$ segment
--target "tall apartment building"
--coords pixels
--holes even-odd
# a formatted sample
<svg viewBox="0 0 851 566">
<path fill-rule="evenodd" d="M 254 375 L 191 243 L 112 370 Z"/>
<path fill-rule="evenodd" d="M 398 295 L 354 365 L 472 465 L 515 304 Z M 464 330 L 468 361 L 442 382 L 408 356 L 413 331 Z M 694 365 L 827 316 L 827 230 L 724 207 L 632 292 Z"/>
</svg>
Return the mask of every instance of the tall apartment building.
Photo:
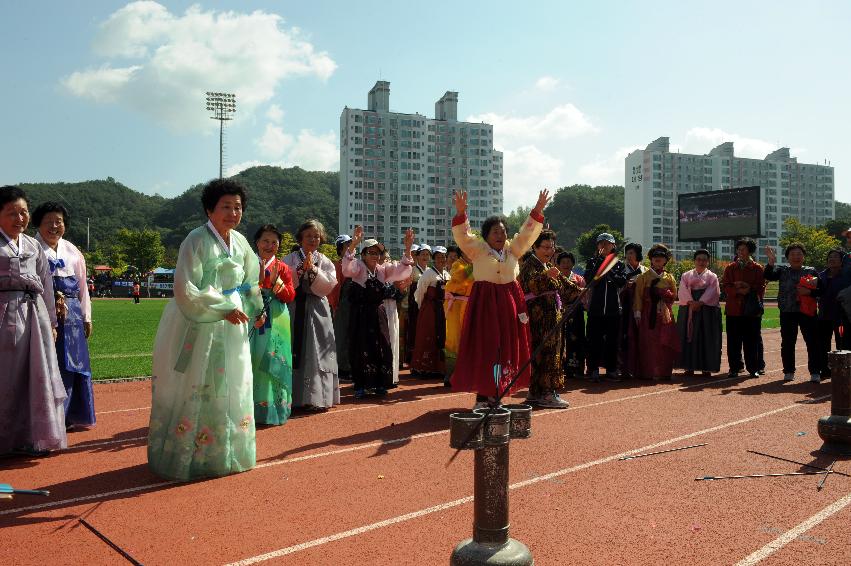
<svg viewBox="0 0 851 566">
<path fill-rule="evenodd" d="M 706 155 L 670 153 L 668 137 L 660 137 L 644 149 L 632 152 L 625 158 L 625 201 L 624 226 L 626 239 L 641 243 L 645 250 L 654 243 L 662 243 L 673 247 L 676 258 L 691 257 L 691 251 L 697 247 L 695 242 L 679 242 L 677 236 L 678 194 L 760 185 L 762 189 L 762 208 L 764 212 L 763 238 L 758 241 L 758 257 L 763 258 L 764 245 L 777 246 L 786 219 L 791 216 L 808 225 L 818 225 L 834 218 L 834 170 L 831 166 L 798 163 L 797 158 L 790 156 L 789 148 L 781 148 L 760 159 L 735 157 L 732 142 L 726 142 L 714 148 Z M 734 256 L 733 241 L 719 241 L 714 251 L 721 259 Z"/>
<path fill-rule="evenodd" d="M 365 237 L 374 237 L 385 244 L 395 257 L 401 252 L 406 227 L 415 228 L 416 242 L 444 246 L 452 244 L 451 219 L 454 214 L 453 190 L 468 190 L 468 214 L 474 227 L 491 215 L 501 213 L 503 206 L 503 180 L 502 153 L 493 150 L 493 128 L 491 124 L 460 122 L 457 118 L 458 92 L 447 91 L 435 104 L 435 117 L 431 119 L 419 114 L 391 112 L 389 103 L 390 83 L 378 80 L 368 94 L 367 110 L 344 108 L 340 120 L 340 175 L 339 232 L 351 234 L 356 224 L 364 227 Z"/>
</svg>

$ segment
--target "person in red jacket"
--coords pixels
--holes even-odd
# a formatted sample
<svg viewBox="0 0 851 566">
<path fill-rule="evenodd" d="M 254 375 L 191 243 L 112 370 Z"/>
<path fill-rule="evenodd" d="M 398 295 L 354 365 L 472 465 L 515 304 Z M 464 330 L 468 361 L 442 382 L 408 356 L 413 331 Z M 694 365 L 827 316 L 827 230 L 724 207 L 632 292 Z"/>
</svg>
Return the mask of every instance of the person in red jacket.
<svg viewBox="0 0 851 566">
<path fill-rule="evenodd" d="M 742 370 L 742 353 L 744 349 L 744 367 L 752 378 L 760 371 L 760 353 L 762 302 L 765 289 L 764 268 L 751 257 L 757 248 L 755 242 L 749 238 L 742 238 L 736 242 L 736 260 L 726 267 L 723 275 L 721 286 L 726 296 L 726 313 L 727 351 L 730 377 L 736 377 Z"/>
<path fill-rule="evenodd" d="M 287 304 L 296 297 L 290 269 L 277 255 L 280 246 L 281 234 L 274 225 L 267 224 L 260 227 L 253 238 L 260 258 L 260 273 L 259 284 L 263 297 L 264 307 L 263 312 L 256 320 L 250 338 L 253 376 L 254 417 L 257 424 L 282 425 L 287 421 L 292 409 L 292 355 L 290 319 Z"/>
</svg>

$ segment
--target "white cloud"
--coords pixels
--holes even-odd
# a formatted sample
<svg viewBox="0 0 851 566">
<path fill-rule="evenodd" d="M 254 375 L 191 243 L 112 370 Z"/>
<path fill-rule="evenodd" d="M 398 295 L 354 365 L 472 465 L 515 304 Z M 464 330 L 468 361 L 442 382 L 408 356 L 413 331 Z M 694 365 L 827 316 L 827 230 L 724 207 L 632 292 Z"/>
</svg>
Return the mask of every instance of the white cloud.
<svg viewBox="0 0 851 566">
<path fill-rule="evenodd" d="M 554 77 L 550 76 L 542 76 L 537 80 L 535 84 L 535 88 L 541 91 L 546 92 L 551 92 L 560 84 L 560 80 Z"/>
<path fill-rule="evenodd" d="M 285 133 L 282 127 L 271 124 L 267 124 L 266 128 L 262 136 L 256 142 L 258 148 L 263 156 L 272 159 L 282 159 L 294 142 L 293 136 Z"/>
<path fill-rule="evenodd" d="M 534 201 L 538 191 L 547 188 L 556 189 L 563 180 L 564 161 L 531 145 L 525 145 L 514 149 L 507 149 L 503 151 L 503 166 L 504 170 L 503 187 L 504 211 L 514 210 L 518 206 L 534 206 Z"/>
<path fill-rule="evenodd" d="M 561 156 L 570 153 L 570 144 L 579 138 L 593 134 L 600 131 L 584 113 L 571 103 L 566 103 L 554 107 L 544 114 L 527 116 L 506 115 L 495 113 L 486 113 L 468 117 L 467 121 L 493 124 L 494 148 L 504 152 L 503 173 L 504 210 L 509 211 L 521 205 L 532 206 L 530 199 L 541 189 L 547 187 L 554 189 L 567 183 L 567 163 Z"/>
<path fill-rule="evenodd" d="M 602 158 L 598 158 L 579 167 L 576 182 L 593 185 L 623 185 L 624 181 L 625 159 L 629 153 L 639 148 L 638 146 L 620 147 L 608 157 Z"/>
<path fill-rule="evenodd" d="M 268 109 L 266 113 L 266 117 L 273 123 L 278 123 L 282 122 L 284 115 L 284 111 L 276 104 L 272 104 Z"/>
<path fill-rule="evenodd" d="M 237 117 L 252 114 L 257 107 L 269 101 L 282 79 L 311 75 L 325 81 L 336 70 L 336 64 L 327 53 L 319 51 L 295 28 L 284 29 L 281 16 L 259 10 L 249 13 L 205 11 L 195 4 L 180 15 L 175 15 L 156 1 L 131 2 L 113 13 L 101 26 L 93 45 L 97 54 L 117 63 L 99 68 L 75 71 L 61 82 L 73 95 L 101 102 L 116 102 L 144 113 L 177 130 L 211 128 L 211 122 L 203 108 L 204 93 L 209 90 L 235 93 L 237 98 Z"/>
<path fill-rule="evenodd" d="M 600 131 L 581 110 L 571 103 L 567 103 L 555 107 L 546 114 L 521 117 L 491 113 L 470 116 L 467 120 L 471 122 L 484 122 L 494 125 L 495 144 L 504 143 L 504 147 L 510 146 L 514 140 L 547 141 L 569 139 Z"/>
<path fill-rule="evenodd" d="M 730 133 L 718 128 L 694 127 L 686 132 L 685 141 L 682 147 L 682 151 L 687 153 L 706 154 L 714 147 L 725 142 L 734 142 L 734 152 L 736 156 L 761 159 L 779 147 L 778 145 L 761 139 L 745 137 L 735 133 Z"/>
<path fill-rule="evenodd" d="M 265 159 L 261 160 L 250 160 L 229 166 L 227 170 L 227 175 L 232 176 L 247 168 L 263 165 L 286 167 L 298 166 L 305 170 L 336 171 L 339 167 L 339 147 L 336 134 L 333 130 L 323 134 L 316 134 L 310 130 L 304 129 L 294 136 L 285 132 L 282 127 L 268 123 L 262 136 L 255 141 L 258 150 Z"/>
</svg>

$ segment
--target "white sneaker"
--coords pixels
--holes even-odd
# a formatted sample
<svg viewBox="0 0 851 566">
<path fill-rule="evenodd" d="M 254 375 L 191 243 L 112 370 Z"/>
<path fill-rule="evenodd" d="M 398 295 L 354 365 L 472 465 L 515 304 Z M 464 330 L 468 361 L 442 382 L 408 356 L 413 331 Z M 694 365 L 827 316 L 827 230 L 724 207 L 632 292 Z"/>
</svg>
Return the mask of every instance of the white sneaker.
<svg viewBox="0 0 851 566">
<path fill-rule="evenodd" d="M 569 407 L 569 403 L 561 398 L 558 394 L 559 393 L 551 392 L 539 400 L 537 404 L 541 407 L 550 408 L 561 409 L 565 409 Z"/>
<path fill-rule="evenodd" d="M 820 383 L 821 381 L 820 374 L 816 373 L 812 373 L 814 374 L 811 374 L 810 381 L 814 383 Z"/>
<path fill-rule="evenodd" d="M 785 373 L 784 376 L 784 381 L 793 381 L 795 377 L 795 374 L 793 373 Z"/>
</svg>

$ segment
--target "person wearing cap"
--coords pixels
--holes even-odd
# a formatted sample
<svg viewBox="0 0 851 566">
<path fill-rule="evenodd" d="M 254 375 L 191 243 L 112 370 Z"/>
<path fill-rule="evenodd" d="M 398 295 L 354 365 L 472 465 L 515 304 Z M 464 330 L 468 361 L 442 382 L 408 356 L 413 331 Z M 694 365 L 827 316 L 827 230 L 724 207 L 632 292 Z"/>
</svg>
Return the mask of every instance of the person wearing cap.
<svg viewBox="0 0 851 566">
<path fill-rule="evenodd" d="M 339 381 L 351 381 L 351 370 L 348 355 L 348 330 L 350 311 L 350 304 L 348 296 L 351 281 L 342 274 L 342 260 L 338 259 L 334 262 L 337 280 L 337 284 L 332 292 L 327 297 L 332 310 Z M 352 238 L 346 234 L 341 234 L 334 240 L 338 257 L 342 258 Z"/>
<path fill-rule="evenodd" d="M 677 296 L 676 282 L 672 274 L 666 271 L 665 267 L 673 255 L 664 244 L 654 244 L 647 253 L 652 267 L 636 278 L 633 306 L 633 313 L 638 326 L 638 362 L 635 377 L 646 379 L 662 380 L 671 378 L 674 364 L 679 357 L 680 347 L 679 335 L 673 314 L 672 306 Z"/>
<path fill-rule="evenodd" d="M 411 366 L 416 340 L 417 322 L 419 310 L 415 297 L 417 285 L 420 278 L 428 268 L 431 257 L 431 248 L 428 244 L 425 243 L 418 245 L 416 253 L 413 257 L 415 262 L 411 275 L 412 281 L 409 288 L 407 300 L 408 306 L 408 322 L 406 331 L 406 342 L 405 361 Z M 411 374 L 416 376 L 418 372 L 412 369 Z"/>
<path fill-rule="evenodd" d="M 391 262 L 379 263 L 385 247 L 373 238 L 364 240 L 362 226 L 356 226 L 353 237 L 343 258 L 343 274 L 351 279 L 353 283 L 350 291 L 351 315 L 349 330 L 349 354 L 356 398 L 363 398 L 368 392 L 383 396 L 387 394 L 387 389 L 393 385 L 393 354 L 388 334 L 381 329 L 387 325 L 384 301 L 386 297 L 385 284 L 406 279 L 410 275 L 413 262 L 410 251 L 414 236 L 413 229 L 406 230 L 404 242 L 405 246 L 402 262 Z M 359 259 L 355 259 L 355 250 L 362 241 L 363 245 Z"/>
<path fill-rule="evenodd" d="M 519 272 L 518 259 L 527 251 L 542 229 L 544 220 L 543 211 L 550 199 L 548 189 L 539 193 L 537 202 L 518 234 L 511 240 L 507 238 L 505 217 L 491 216 L 484 221 L 480 237 L 473 235 L 466 212 L 468 195 L 466 191 L 456 192 L 454 196 L 456 212 L 452 225 L 454 240 L 473 263 L 473 285 L 462 330 L 456 367 L 452 377 L 452 390 L 477 392 L 476 406 L 480 408 L 496 402 L 496 398 L 517 375 L 511 391 L 528 386 L 531 374 L 528 365 L 530 355 L 529 334 L 529 321 L 524 294 L 516 278 Z"/>
<path fill-rule="evenodd" d="M 256 424 L 281 425 L 288 421 L 292 408 L 292 362 L 291 323 L 287 304 L 295 298 L 292 276 L 288 266 L 276 256 L 280 247 L 281 233 L 273 224 L 265 224 L 258 229 L 254 236 L 254 246 L 260 258 L 260 274 L 259 283 L 264 305 L 262 324 L 249 333 L 253 374 L 253 390 L 254 416 Z"/>
<path fill-rule="evenodd" d="M 563 340 L 562 307 L 576 300 L 580 288 L 551 263 L 555 251 L 556 235 L 552 230 L 544 229 L 539 234 L 521 267 L 518 279 L 524 292 L 530 322 L 531 348 L 539 353 L 533 358 L 531 379 L 527 403 L 547 408 L 567 408 L 570 404 L 559 396 L 559 390 L 565 387 L 565 377 L 563 365 Z"/>
<path fill-rule="evenodd" d="M 443 308 L 444 288 L 451 275 L 445 269 L 447 258 L 447 248 L 436 245 L 433 249 L 433 265 L 427 268 L 418 281 L 415 293 L 415 299 L 418 306 L 418 315 L 415 347 L 411 364 L 412 372 L 423 377 L 443 377 L 445 372 L 445 364 L 444 349 L 446 333 L 446 322 Z"/>
<path fill-rule="evenodd" d="M 727 351 L 729 370 L 729 377 L 737 377 L 743 368 L 742 354 L 744 351 L 744 365 L 751 377 L 756 377 L 761 369 L 760 356 L 762 303 L 765 287 L 764 268 L 751 257 L 757 248 L 755 242 L 749 238 L 742 238 L 736 242 L 736 259 L 725 268 L 721 282 L 721 288 L 726 298 L 725 308 L 726 316 Z"/>
<path fill-rule="evenodd" d="M 333 319 L 327 297 L 337 285 L 336 271 L 333 262 L 318 250 L 326 238 L 324 227 L 316 218 L 304 222 L 296 232 L 297 249 L 282 259 L 294 275 L 293 280 L 296 293 L 295 300 L 288 304 L 292 325 L 293 387 L 293 407 L 305 407 L 309 411 L 323 412 L 340 402 L 340 393 Z"/>
<path fill-rule="evenodd" d="M 587 335 L 589 347 L 587 360 L 590 380 L 600 381 L 599 367 L 605 367 L 607 380 L 621 381 L 618 369 L 618 352 L 620 345 L 620 321 L 622 310 L 620 290 L 625 286 L 627 278 L 624 265 L 619 259 L 609 272 L 592 289 L 588 307 Z M 595 256 L 586 262 L 585 279 L 590 280 L 598 270 L 604 260 L 609 254 L 616 253 L 616 241 L 612 234 L 602 233 L 596 237 L 597 248 Z"/>
</svg>

